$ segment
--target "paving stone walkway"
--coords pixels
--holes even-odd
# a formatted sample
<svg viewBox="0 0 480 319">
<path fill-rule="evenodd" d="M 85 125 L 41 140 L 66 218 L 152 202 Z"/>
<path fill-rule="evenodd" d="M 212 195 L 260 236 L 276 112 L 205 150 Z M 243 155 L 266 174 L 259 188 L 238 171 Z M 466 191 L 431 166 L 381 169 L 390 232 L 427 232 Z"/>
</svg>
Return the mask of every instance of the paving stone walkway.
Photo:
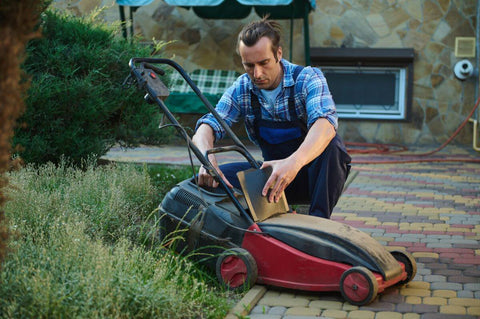
<svg viewBox="0 0 480 319">
<path fill-rule="evenodd" d="M 304 293 L 277 289 L 268 287 L 249 312 L 250 319 L 305 319 L 309 318 L 414 319 L 480 318 L 480 164 L 459 162 L 436 162 L 432 163 L 418 163 L 370 165 L 354 165 L 359 173 L 342 196 L 332 215 L 333 220 L 348 224 L 369 234 L 388 248 L 404 248 L 415 256 L 418 268 L 416 277 L 407 285 L 388 289 L 369 305 L 359 307 L 353 306 L 344 301 L 339 293 Z"/>
<path fill-rule="evenodd" d="M 246 295 L 228 314 L 227 318 L 272 319 L 348 318 L 369 319 L 439 319 L 480 318 L 480 163 L 471 163 L 459 160 L 455 162 L 441 162 L 442 158 L 456 156 L 460 158 L 480 159 L 480 154 L 466 147 L 448 147 L 435 156 L 436 161 L 395 164 L 355 164 L 354 169 L 358 174 L 341 198 L 332 215 L 333 220 L 348 224 L 369 234 L 389 249 L 403 248 L 412 253 L 417 262 L 418 269 L 416 277 L 408 285 L 386 289 L 371 305 L 357 307 L 345 302 L 339 293 L 308 293 L 255 285 Z M 138 150 L 136 157 L 133 150 L 125 151 L 112 150 L 107 157 L 114 160 L 185 164 L 189 162 L 185 148 L 170 148 L 155 153 L 150 149 Z M 398 157 L 378 156 L 374 159 L 393 159 Z M 367 159 L 372 157 L 354 156 L 354 159 Z M 231 158 L 225 156 L 225 161 L 234 160 L 235 155 Z"/>
</svg>

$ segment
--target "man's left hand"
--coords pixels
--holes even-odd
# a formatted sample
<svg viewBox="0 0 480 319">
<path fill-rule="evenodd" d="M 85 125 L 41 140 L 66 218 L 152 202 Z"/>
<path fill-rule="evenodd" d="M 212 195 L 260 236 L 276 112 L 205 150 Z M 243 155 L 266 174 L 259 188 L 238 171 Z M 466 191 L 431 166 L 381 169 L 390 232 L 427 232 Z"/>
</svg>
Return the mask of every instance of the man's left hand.
<svg viewBox="0 0 480 319">
<path fill-rule="evenodd" d="M 292 157 L 288 157 L 288 158 L 280 160 L 269 161 L 262 163 L 261 169 L 268 167 L 272 167 L 272 172 L 264 187 L 262 191 L 262 196 L 269 196 L 268 198 L 269 202 L 278 202 L 283 192 L 286 188 L 295 178 L 302 166 Z M 269 194 L 269 189 L 271 190 Z"/>
</svg>

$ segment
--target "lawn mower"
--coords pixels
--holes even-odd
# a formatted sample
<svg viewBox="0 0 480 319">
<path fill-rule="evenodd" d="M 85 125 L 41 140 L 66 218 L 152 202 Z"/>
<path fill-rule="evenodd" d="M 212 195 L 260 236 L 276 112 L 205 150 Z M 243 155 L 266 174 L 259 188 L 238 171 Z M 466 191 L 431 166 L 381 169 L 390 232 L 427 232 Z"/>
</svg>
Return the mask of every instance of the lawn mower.
<svg viewBox="0 0 480 319">
<path fill-rule="evenodd" d="M 284 198 L 277 203 L 270 203 L 258 192 L 270 172 L 260 169 L 260 162 L 254 159 L 245 146 L 222 119 L 181 66 L 169 59 L 149 58 L 132 58 L 129 63 L 131 71 L 130 78 L 135 81 L 139 89 L 146 93 L 145 100 L 158 105 L 163 113 L 186 141 L 189 150 L 219 183 L 217 188 L 200 187 L 197 183 L 195 174 L 190 178 L 179 183 L 170 190 L 159 205 L 161 220 L 160 235 L 164 243 L 170 234 L 180 234 L 181 240 L 177 240 L 172 247 L 178 252 L 192 256 L 214 271 L 220 283 L 228 289 L 249 289 L 254 283 L 305 291 L 339 291 L 348 302 L 355 305 L 364 305 L 371 302 L 388 287 L 407 283 L 413 279 L 416 273 L 416 262 L 410 254 L 401 250 L 389 251 L 366 233 L 339 222 L 293 212 Z M 194 145 L 186 132 L 169 110 L 163 101 L 169 94 L 168 88 L 159 78 L 167 73 L 159 65 L 169 66 L 179 73 L 222 126 L 234 145 L 212 148 L 204 154 Z M 243 189 L 229 189 L 209 159 L 209 155 L 225 152 L 237 152 L 251 165 L 251 169 L 238 174 Z"/>
</svg>

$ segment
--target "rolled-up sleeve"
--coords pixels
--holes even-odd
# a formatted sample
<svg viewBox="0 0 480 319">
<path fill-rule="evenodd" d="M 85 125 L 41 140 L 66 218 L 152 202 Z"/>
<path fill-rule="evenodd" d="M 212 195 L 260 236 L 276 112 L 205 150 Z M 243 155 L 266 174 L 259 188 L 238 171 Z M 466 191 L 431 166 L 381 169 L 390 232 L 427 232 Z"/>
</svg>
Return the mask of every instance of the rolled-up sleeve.
<svg viewBox="0 0 480 319">
<path fill-rule="evenodd" d="M 325 77 L 319 68 L 311 68 L 312 72 L 306 72 L 304 82 L 304 86 L 301 91 L 306 95 L 307 124 L 308 128 L 315 123 L 316 120 L 320 118 L 326 118 L 333 126 L 336 130 L 338 127 L 338 116 L 334 102 L 326 81 Z"/>
<path fill-rule="evenodd" d="M 238 81 L 233 84 L 234 85 L 227 89 L 217 104 L 215 110 L 226 123 L 230 127 L 241 118 L 242 115 L 237 102 L 238 100 L 236 97 L 237 93 Z M 215 136 L 216 141 L 220 140 L 224 137 L 226 133 L 224 129 L 213 115 L 212 113 L 208 113 L 200 118 L 197 122 L 196 129 L 202 124 L 207 124 L 213 129 Z"/>
</svg>

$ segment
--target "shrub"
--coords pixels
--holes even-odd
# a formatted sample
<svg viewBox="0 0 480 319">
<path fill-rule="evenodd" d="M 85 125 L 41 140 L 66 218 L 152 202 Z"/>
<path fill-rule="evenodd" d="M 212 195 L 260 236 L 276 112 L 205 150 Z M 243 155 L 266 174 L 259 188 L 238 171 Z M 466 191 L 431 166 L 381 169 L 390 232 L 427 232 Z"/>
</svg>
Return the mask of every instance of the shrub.
<svg viewBox="0 0 480 319">
<path fill-rule="evenodd" d="M 43 163 L 50 161 L 57 163 L 63 154 L 76 164 L 90 155 L 101 157 L 116 141 L 126 145 L 133 145 L 139 143 L 160 143 L 168 141 L 170 133 L 158 130 L 160 115 L 156 106 L 144 103 L 141 95 L 133 88 L 125 88 L 121 85 L 129 72 L 128 61 L 133 56 L 150 56 L 152 49 L 135 41 L 131 42 L 115 36 L 114 28 L 104 23 L 96 22 L 95 15 L 84 18 L 78 18 L 50 11 L 43 13 L 41 25 L 43 37 L 30 42 L 27 48 L 28 56 L 23 67 L 32 78 L 31 87 L 26 98 L 27 110 L 20 120 L 21 126 L 17 129 L 14 139 L 14 144 L 23 146 L 24 150 L 20 155 L 26 162 Z"/>
</svg>

